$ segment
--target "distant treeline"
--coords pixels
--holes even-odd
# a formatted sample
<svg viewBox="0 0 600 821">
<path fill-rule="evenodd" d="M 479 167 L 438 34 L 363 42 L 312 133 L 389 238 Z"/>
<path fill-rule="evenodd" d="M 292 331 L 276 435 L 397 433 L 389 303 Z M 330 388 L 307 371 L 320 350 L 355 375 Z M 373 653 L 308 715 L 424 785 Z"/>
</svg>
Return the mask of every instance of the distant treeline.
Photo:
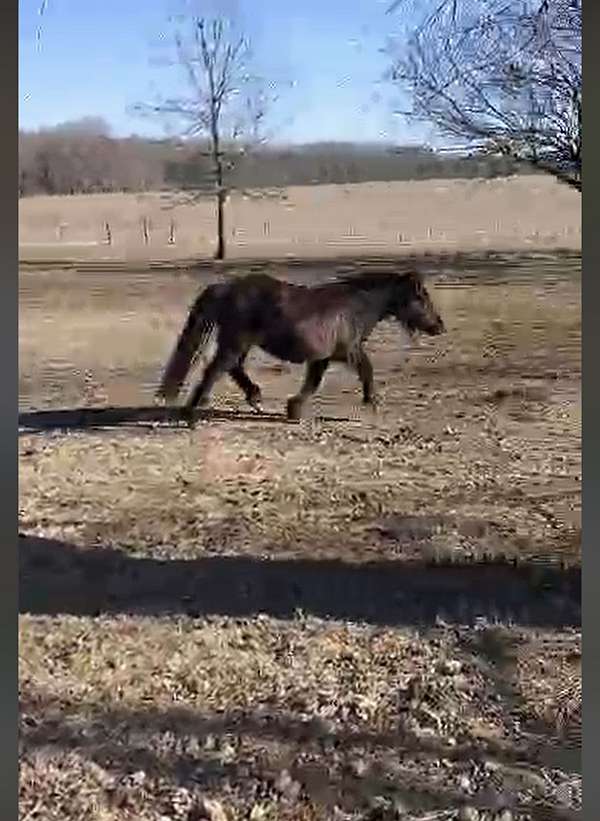
<svg viewBox="0 0 600 821">
<path fill-rule="evenodd" d="M 206 144 L 201 141 L 159 140 L 140 137 L 113 138 L 102 120 L 88 119 L 34 132 L 19 132 L 19 196 L 96 193 L 101 192 L 136 192 L 176 189 L 211 190 L 212 172 Z M 227 186 L 239 189 L 275 188 L 293 185 L 456 178 L 491 178 L 532 171 L 507 157 L 481 158 L 458 157 L 436 153 L 426 148 L 372 145 L 349 143 L 318 143 L 288 147 L 266 146 L 242 152 L 229 146 L 227 161 Z"/>
</svg>

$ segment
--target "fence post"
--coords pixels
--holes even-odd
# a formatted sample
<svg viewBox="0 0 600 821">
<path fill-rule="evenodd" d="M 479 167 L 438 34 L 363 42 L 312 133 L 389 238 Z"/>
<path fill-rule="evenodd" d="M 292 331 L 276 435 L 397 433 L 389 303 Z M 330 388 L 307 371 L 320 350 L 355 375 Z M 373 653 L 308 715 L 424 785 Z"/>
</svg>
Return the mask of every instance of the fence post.
<svg viewBox="0 0 600 821">
<path fill-rule="evenodd" d="M 148 218 L 145 215 L 142 219 L 142 235 L 145 246 L 149 243 L 150 237 L 150 226 Z"/>
</svg>

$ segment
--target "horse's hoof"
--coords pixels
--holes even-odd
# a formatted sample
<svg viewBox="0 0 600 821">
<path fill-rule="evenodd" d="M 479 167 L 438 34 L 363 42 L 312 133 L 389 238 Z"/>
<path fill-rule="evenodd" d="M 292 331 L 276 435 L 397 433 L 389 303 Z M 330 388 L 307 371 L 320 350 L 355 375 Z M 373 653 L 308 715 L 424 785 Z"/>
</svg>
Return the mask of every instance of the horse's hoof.
<svg viewBox="0 0 600 821">
<path fill-rule="evenodd" d="M 182 419 L 187 425 L 190 430 L 194 429 L 197 421 L 195 417 L 194 408 L 183 408 L 181 414 Z"/>
<path fill-rule="evenodd" d="M 262 402 L 262 398 L 260 390 L 255 391 L 257 392 L 252 392 L 247 398 L 248 405 L 257 413 L 262 414 L 263 412 Z"/>
<path fill-rule="evenodd" d="M 381 407 L 381 400 L 377 397 L 373 397 L 367 400 L 364 400 L 363 405 L 371 411 L 372 413 L 377 414 Z"/>
<path fill-rule="evenodd" d="M 290 398 L 287 403 L 287 416 L 288 420 L 296 421 L 301 419 L 302 417 L 303 402 L 295 398 Z"/>
</svg>

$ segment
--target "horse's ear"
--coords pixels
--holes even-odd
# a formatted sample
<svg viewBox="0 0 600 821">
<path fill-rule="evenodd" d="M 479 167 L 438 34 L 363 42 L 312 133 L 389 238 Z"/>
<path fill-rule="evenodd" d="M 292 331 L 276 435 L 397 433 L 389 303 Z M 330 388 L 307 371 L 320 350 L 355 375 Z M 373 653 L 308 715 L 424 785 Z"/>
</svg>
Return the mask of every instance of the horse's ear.
<svg viewBox="0 0 600 821">
<path fill-rule="evenodd" d="M 411 286 L 415 287 L 419 287 L 423 282 L 422 277 L 418 272 L 414 271 L 409 271 L 405 276 L 405 282 Z"/>
</svg>

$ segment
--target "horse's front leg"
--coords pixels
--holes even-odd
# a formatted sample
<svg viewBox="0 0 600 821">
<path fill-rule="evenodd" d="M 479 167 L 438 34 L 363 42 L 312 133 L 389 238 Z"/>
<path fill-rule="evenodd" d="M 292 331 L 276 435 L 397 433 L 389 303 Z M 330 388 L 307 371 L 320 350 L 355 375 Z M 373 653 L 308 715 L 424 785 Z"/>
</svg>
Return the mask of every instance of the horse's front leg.
<svg viewBox="0 0 600 821">
<path fill-rule="evenodd" d="M 362 386 L 363 396 L 363 403 L 375 409 L 378 407 L 379 401 L 374 388 L 374 374 L 372 364 L 365 350 L 361 346 L 353 358 L 353 363 Z"/>
<path fill-rule="evenodd" d="M 302 416 L 302 411 L 306 402 L 317 390 L 322 380 L 324 374 L 330 362 L 329 358 L 309 362 L 307 366 L 304 381 L 300 390 L 297 394 L 289 398 L 287 402 L 287 417 L 291 420 L 299 420 Z"/>
<path fill-rule="evenodd" d="M 243 392 L 248 403 L 252 408 L 258 412 L 262 410 L 261 404 L 262 400 L 261 390 L 259 386 L 251 380 L 244 368 L 244 364 L 247 354 L 243 354 L 233 368 L 229 369 L 229 375 Z"/>
</svg>

